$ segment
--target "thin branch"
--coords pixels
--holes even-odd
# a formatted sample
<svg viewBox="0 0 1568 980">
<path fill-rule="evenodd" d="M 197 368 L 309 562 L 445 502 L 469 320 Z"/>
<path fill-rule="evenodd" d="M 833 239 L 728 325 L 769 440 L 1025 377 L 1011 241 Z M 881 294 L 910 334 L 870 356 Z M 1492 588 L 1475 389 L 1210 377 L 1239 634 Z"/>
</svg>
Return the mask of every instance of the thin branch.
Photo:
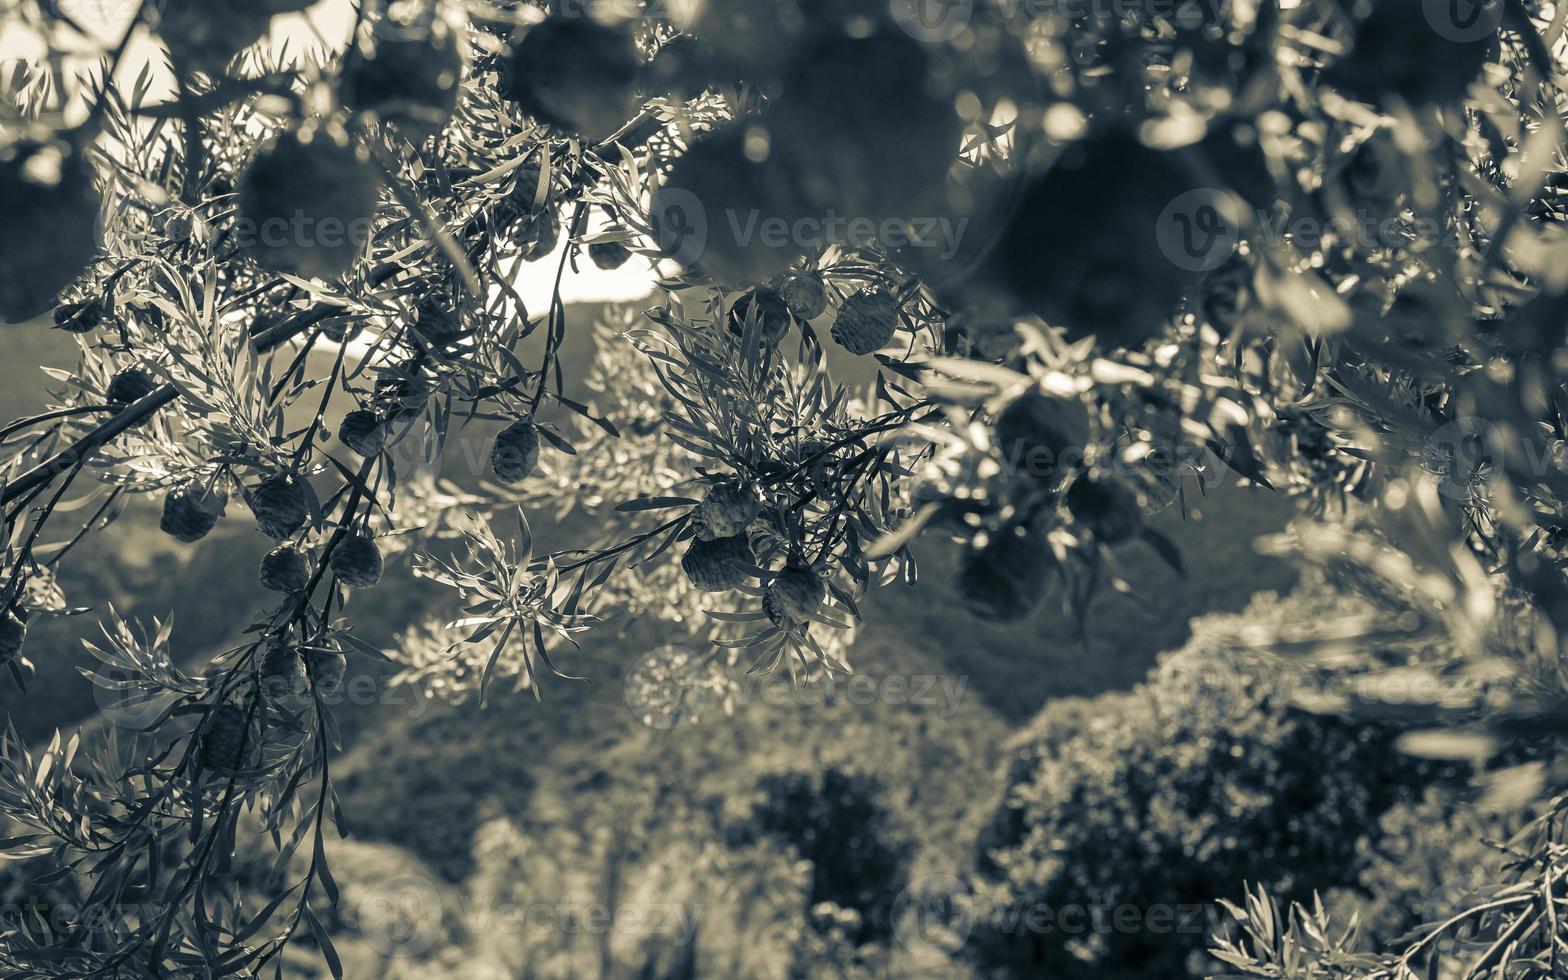
<svg viewBox="0 0 1568 980">
<path fill-rule="evenodd" d="M 9 504 L 22 496 L 47 484 L 61 474 L 84 462 L 114 438 L 144 421 L 160 409 L 176 399 L 179 391 L 172 385 L 163 385 L 141 399 L 128 406 L 112 418 L 70 446 L 24 473 L 0 490 L 0 506 Z"/>
</svg>

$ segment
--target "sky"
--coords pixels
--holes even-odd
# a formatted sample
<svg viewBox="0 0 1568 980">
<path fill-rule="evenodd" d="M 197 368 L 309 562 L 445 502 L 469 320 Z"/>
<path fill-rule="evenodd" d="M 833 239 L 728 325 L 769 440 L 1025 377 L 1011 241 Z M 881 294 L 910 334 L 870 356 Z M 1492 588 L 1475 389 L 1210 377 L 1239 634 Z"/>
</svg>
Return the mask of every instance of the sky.
<svg viewBox="0 0 1568 980">
<path fill-rule="evenodd" d="M 354 20 L 350 0 L 322 0 L 301 14 L 275 17 L 269 43 L 298 57 L 316 57 L 323 39 L 336 46 L 346 45 Z M 583 256 L 575 273 L 569 266 L 561 286 L 564 302 L 611 302 L 635 300 L 649 295 L 657 277 L 650 263 L 636 255 L 620 269 L 610 272 L 599 270 Z M 86 68 L 98 61 L 100 51 L 117 44 L 137 6 L 137 0 L 54 0 L 69 17 L 97 35 L 95 46 L 84 45 L 80 56 L 68 62 Z M 145 30 L 138 30 L 116 74 L 117 81 L 128 86 L 144 68 L 151 66 L 155 83 L 150 101 L 160 101 L 172 97 L 173 85 L 159 41 Z M 565 238 L 552 254 L 522 266 L 515 286 L 530 311 L 548 309 L 556 273 L 566 246 Z M 0 62 L 40 60 L 45 54 L 44 41 L 17 20 L 0 15 Z"/>
</svg>

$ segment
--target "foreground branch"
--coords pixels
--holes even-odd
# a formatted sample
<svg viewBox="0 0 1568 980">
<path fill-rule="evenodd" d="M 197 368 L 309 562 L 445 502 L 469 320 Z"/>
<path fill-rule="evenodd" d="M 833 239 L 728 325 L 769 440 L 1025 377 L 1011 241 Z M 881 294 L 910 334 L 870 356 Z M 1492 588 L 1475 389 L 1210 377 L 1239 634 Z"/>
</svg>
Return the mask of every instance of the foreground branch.
<svg viewBox="0 0 1568 980">
<path fill-rule="evenodd" d="M 113 417 L 75 443 L 24 473 L 0 490 L 0 505 L 6 505 L 47 484 L 60 474 L 68 471 L 86 460 L 100 448 L 127 430 L 140 424 L 161 408 L 173 401 L 179 395 L 174 385 L 163 385 L 141 399 L 129 405 Z"/>
</svg>

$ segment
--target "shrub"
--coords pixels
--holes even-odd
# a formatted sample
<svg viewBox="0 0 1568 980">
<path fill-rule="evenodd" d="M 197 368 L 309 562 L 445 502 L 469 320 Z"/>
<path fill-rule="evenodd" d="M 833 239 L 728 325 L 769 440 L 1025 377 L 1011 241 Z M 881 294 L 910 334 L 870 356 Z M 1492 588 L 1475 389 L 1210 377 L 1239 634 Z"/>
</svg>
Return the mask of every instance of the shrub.
<svg viewBox="0 0 1568 980">
<path fill-rule="evenodd" d="M 1165 657 L 1146 683 L 1129 692 L 1053 703 L 1016 741 L 1004 798 L 981 837 L 970 952 L 982 965 L 1047 976 L 1184 977 L 1217 916 L 1214 899 L 1239 894 L 1245 882 L 1263 882 L 1282 893 L 1300 897 L 1352 880 L 1358 865 L 1358 842 L 1378 830 L 1378 818 L 1437 772 L 1395 752 L 1391 731 L 1302 712 L 1289 704 L 1290 670 L 1281 663 L 1245 653 L 1244 631 L 1322 612 L 1323 595 L 1282 600 L 1265 594 L 1241 615 L 1200 619 L 1187 646 Z"/>
<path fill-rule="evenodd" d="M 1323 896 L 1332 920 L 1349 923 L 1353 914 L 1358 916 L 1368 948 L 1385 948 L 1420 925 L 1441 921 L 1484 898 L 1490 885 L 1503 877 L 1502 870 L 1510 859 L 1501 846 L 1519 829 L 1520 819 L 1483 812 L 1434 787 L 1419 799 L 1396 805 L 1382 816 L 1376 833 L 1363 838 L 1356 884 Z"/>
<path fill-rule="evenodd" d="M 874 778 L 829 767 L 823 771 L 778 773 L 765 776 L 758 783 L 760 799 L 754 804 L 749 821 L 737 834 L 740 843 L 758 837 L 773 837 L 793 847 L 812 866 L 809 904 L 814 908 L 826 902 L 859 915 L 850 939 L 857 943 L 877 941 L 890 935 L 892 902 L 907 884 L 914 845 L 882 801 L 883 786 Z"/>
</svg>

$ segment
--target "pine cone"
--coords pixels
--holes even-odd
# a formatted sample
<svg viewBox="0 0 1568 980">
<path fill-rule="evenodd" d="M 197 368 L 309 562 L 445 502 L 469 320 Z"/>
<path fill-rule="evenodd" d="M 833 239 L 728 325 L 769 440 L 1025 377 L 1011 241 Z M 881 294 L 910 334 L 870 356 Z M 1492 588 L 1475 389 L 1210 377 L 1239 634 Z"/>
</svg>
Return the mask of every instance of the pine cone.
<svg viewBox="0 0 1568 980">
<path fill-rule="evenodd" d="M 969 553 L 962 562 L 958 577 L 958 591 L 965 606 L 971 614 L 983 620 L 999 623 L 1017 622 L 1029 616 L 1043 599 L 1050 562 L 1050 555 L 1046 543 L 1037 536 L 1017 529 L 1006 529 L 992 535 L 984 547 Z"/>
<path fill-rule="evenodd" d="M 135 402 L 152 393 L 157 387 L 156 379 L 147 371 L 138 367 L 128 367 L 115 374 L 106 388 L 106 399 L 113 406 L 124 406 Z"/>
<path fill-rule="evenodd" d="M 415 318 L 416 329 L 426 342 L 433 348 L 439 350 L 449 348 L 463 331 L 461 316 L 450 303 L 427 297 L 417 308 Z"/>
<path fill-rule="evenodd" d="M 695 510 L 694 519 L 698 539 L 707 541 L 741 534 L 761 510 L 761 501 L 753 488 L 740 482 L 712 486 Z"/>
<path fill-rule="evenodd" d="M 70 285 L 90 263 L 98 250 L 97 226 L 102 206 L 84 155 L 75 151 L 67 154 L 58 166 L 32 167 L 35 157 L 48 161 L 43 145 L 31 141 L 10 139 L 0 157 L 0 203 L 5 210 L 7 231 L 0 245 L 0 318 L 9 323 L 21 323 L 53 310 L 59 292 Z"/>
<path fill-rule="evenodd" d="M 536 428 L 531 420 L 523 419 L 514 423 L 497 436 L 492 449 L 491 458 L 492 469 L 497 478 L 506 484 L 515 484 L 529 477 L 537 466 L 540 451 L 539 438 Z"/>
<path fill-rule="evenodd" d="M 298 651 L 291 646 L 280 644 L 268 647 L 260 668 L 260 685 L 264 696 L 274 703 L 285 702 L 291 698 L 297 698 L 309 691 L 310 687 L 304 664 Z"/>
<path fill-rule="evenodd" d="M 270 537 L 281 540 L 295 533 L 304 525 L 310 514 L 303 484 L 291 473 L 281 473 L 267 478 L 250 494 L 249 505 L 262 531 Z"/>
<path fill-rule="evenodd" d="M 616 241 L 589 244 L 588 249 L 590 258 L 598 269 L 609 271 L 621 268 L 630 258 L 632 253 L 622 242 Z"/>
<path fill-rule="evenodd" d="M 899 312 L 897 301 L 884 289 L 861 291 L 849 297 L 840 308 L 831 330 L 832 339 L 851 353 L 860 356 L 880 349 L 892 341 L 898 321 Z"/>
<path fill-rule="evenodd" d="M 822 315 L 826 310 L 828 303 L 828 297 L 825 283 L 818 273 L 790 277 L 781 287 L 780 294 L 792 314 L 799 320 L 810 321 Z"/>
<path fill-rule="evenodd" d="M 635 111 L 635 86 L 642 66 L 634 38 L 624 26 L 611 26 L 587 17 L 555 15 L 528 29 L 501 73 L 500 94 L 538 120 L 594 143 L 606 139 L 629 120 Z"/>
<path fill-rule="evenodd" d="M 308 141 L 295 131 L 283 134 L 259 152 L 241 179 L 238 222 L 243 246 L 258 263 L 271 270 L 310 278 L 333 279 L 350 270 L 365 251 L 383 177 L 378 169 L 343 135 L 323 126 Z M 323 231 L 333 225 L 348 232 L 329 236 Z"/>
<path fill-rule="evenodd" d="M 1488 9 L 1499 10 L 1500 6 L 1476 3 L 1478 30 L 1460 32 L 1452 22 L 1439 31 L 1420 3 L 1408 2 L 1384 2 L 1371 5 L 1371 14 L 1358 26 L 1350 53 L 1331 66 L 1324 77 L 1360 100 L 1377 104 L 1390 100 L 1408 103 L 1417 108 L 1460 100 L 1495 55 L 1497 21 L 1487 21 Z"/>
<path fill-rule="evenodd" d="M 313 679 L 317 689 L 324 694 L 334 693 L 340 689 L 346 676 L 347 660 L 343 653 L 336 651 L 311 650 L 307 654 L 310 675 Z"/>
<path fill-rule="evenodd" d="M 361 456 L 368 457 L 381 453 L 385 447 L 387 436 L 386 428 L 373 411 L 361 409 L 348 413 L 341 422 L 338 433 L 340 440 L 352 451 Z"/>
<path fill-rule="evenodd" d="M 545 188 L 546 199 L 543 205 L 535 205 L 542 178 L 542 170 L 537 158 L 531 158 L 515 169 L 512 189 L 507 198 L 497 207 L 496 222 L 498 231 L 510 232 L 519 221 L 537 214 L 542 207 L 548 209 L 549 187 Z"/>
<path fill-rule="evenodd" d="M 209 493 L 201 483 L 193 483 L 171 493 L 165 499 L 159 529 L 183 543 L 194 543 L 210 533 L 224 514 L 228 498 L 222 490 L 214 489 Z"/>
<path fill-rule="evenodd" d="M 701 591 L 720 592 L 738 587 L 746 580 L 746 574 L 735 562 L 752 563 L 754 559 L 746 534 L 740 534 L 708 540 L 693 539 L 681 561 L 681 568 L 694 586 Z"/>
<path fill-rule="evenodd" d="M 233 704 L 225 703 L 217 708 L 208 720 L 208 728 L 202 737 L 201 752 L 203 765 L 207 768 L 218 770 L 235 770 L 243 766 L 247 752 L 247 719 L 245 711 Z"/>
<path fill-rule="evenodd" d="M 421 364 L 416 360 L 383 368 L 376 378 L 373 402 L 382 413 L 394 419 L 407 419 L 418 415 L 424 408 L 428 397 L 429 387 L 421 373 Z"/>
<path fill-rule="evenodd" d="M 78 334 L 86 333 L 98 328 L 106 316 L 103 304 L 96 300 L 87 300 L 59 305 L 54 311 L 53 320 L 55 328 L 71 333 Z"/>
<path fill-rule="evenodd" d="M 365 534 L 355 534 L 345 538 L 334 550 L 331 559 L 331 566 L 339 581 L 352 588 L 371 588 L 380 581 L 384 565 L 382 555 L 373 537 Z"/>
<path fill-rule="evenodd" d="M 1047 395 L 1037 390 L 1030 390 L 1013 399 L 999 413 L 994 424 L 994 441 L 1003 458 L 1004 465 L 1011 471 L 1026 473 L 1042 482 L 1051 480 L 1060 474 L 1065 466 L 1082 459 L 1088 437 L 1088 414 L 1081 402 L 1075 399 Z"/>
<path fill-rule="evenodd" d="M 782 569 L 764 593 L 764 610 L 774 624 L 782 629 L 802 627 L 810 622 L 810 615 L 817 610 L 825 594 L 825 583 L 808 567 L 791 564 Z"/>
<path fill-rule="evenodd" d="M 401 135 L 416 145 L 443 130 L 456 109 L 463 72 L 462 44 L 445 20 L 437 15 L 424 24 L 386 23 L 377 33 L 373 44 L 360 47 L 361 58 L 350 61 L 354 69 L 346 75 L 340 88 L 344 104 L 356 111 L 373 111 L 397 127 Z"/>
<path fill-rule="evenodd" d="M 13 663 L 20 655 L 24 645 L 27 631 L 27 622 L 24 612 L 14 608 L 0 614 L 0 665 Z"/>
<path fill-rule="evenodd" d="M 763 345 L 771 347 L 783 339 L 790 326 L 790 310 L 783 297 L 778 291 L 765 287 L 758 287 L 739 298 L 733 305 L 728 316 L 728 331 L 738 337 L 743 336 L 745 327 L 753 301 L 757 303 L 760 341 Z"/>
<path fill-rule="evenodd" d="M 264 587 L 272 591 L 285 594 L 294 594 L 304 589 L 309 580 L 309 570 L 306 556 L 298 549 L 288 545 L 281 545 L 266 554 L 261 561 L 259 569 L 259 580 Z"/>
<path fill-rule="evenodd" d="M 552 253 L 559 243 L 561 231 L 561 223 L 558 215 L 553 207 L 547 205 L 541 212 L 530 217 L 520 224 L 514 233 L 520 240 L 522 259 L 529 262 L 536 261 Z"/>
<path fill-rule="evenodd" d="M 1136 492 L 1121 480 L 1083 476 L 1076 480 L 1066 494 L 1066 503 L 1069 511 L 1075 520 L 1089 528 L 1100 542 L 1110 545 L 1122 544 L 1139 533 L 1143 524 L 1143 517 Z"/>
</svg>

